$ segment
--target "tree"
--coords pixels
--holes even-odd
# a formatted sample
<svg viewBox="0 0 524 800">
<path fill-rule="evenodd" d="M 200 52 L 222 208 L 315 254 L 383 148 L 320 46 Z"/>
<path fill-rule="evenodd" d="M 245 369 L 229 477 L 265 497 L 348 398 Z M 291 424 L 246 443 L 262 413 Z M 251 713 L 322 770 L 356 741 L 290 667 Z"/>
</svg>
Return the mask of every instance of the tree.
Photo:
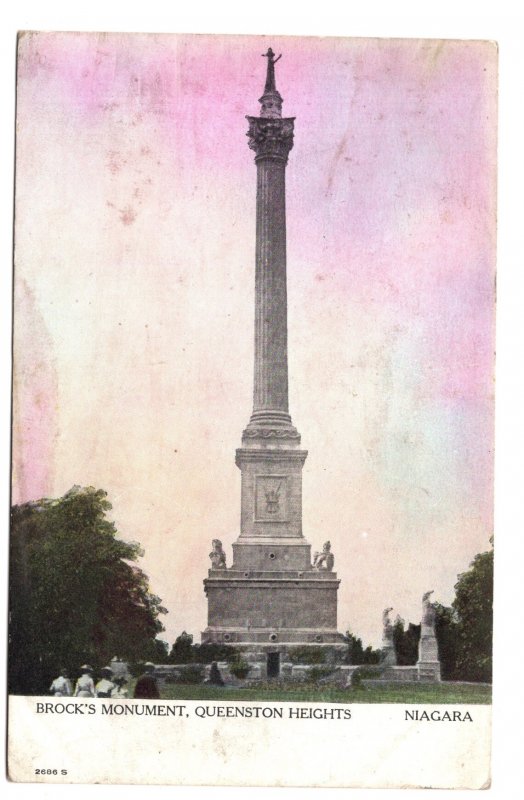
<svg viewBox="0 0 524 800">
<path fill-rule="evenodd" d="M 417 661 L 418 657 L 418 645 L 420 638 L 421 626 L 409 622 L 407 630 L 404 627 L 404 620 L 397 614 L 393 628 L 393 639 L 397 663 L 400 666 L 414 665 Z"/>
<path fill-rule="evenodd" d="M 143 554 L 139 544 L 125 542 L 117 538 L 114 524 L 105 518 L 111 508 L 105 491 L 75 486 L 61 498 L 40 500 L 13 507 L 10 546 L 10 621 L 9 690 L 13 693 L 42 693 L 48 690 L 51 677 L 64 665 L 73 676 L 85 661 L 99 668 L 114 655 L 136 661 L 146 656 L 163 628 L 158 616 L 167 613 L 159 598 L 150 592 L 147 577 L 135 562 Z"/>
<path fill-rule="evenodd" d="M 347 664 L 356 665 L 378 664 L 380 660 L 381 654 L 381 650 L 374 650 L 370 644 L 364 649 L 361 639 L 356 637 L 349 630 L 345 633 L 344 637 L 348 645 L 348 649 L 345 660 Z"/>
<path fill-rule="evenodd" d="M 347 643 L 348 647 L 345 659 L 346 663 L 354 665 L 362 664 L 363 650 L 362 640 L 358 638 L 348 630 L 345 634 L 344 637 Z"/>
<path fill-rule="evenodd" d="M 476 556 L 467 571 L 459 575 L 455 589 L 456 595 L 452 605 L 458 619 L 458 648 L 457 667 L 462 679 L 476 681 L 491 681 L 492 675 L 493 594 L 493 549 Z"/>
<path fill-rule="evenodd" d="M 459 645 L 457 615 L 453 607 L 447 607 L 437 602 L 434 603 L 435 609 L 435 634 L 437 639 L 439 658 L 441 666 L 441 676 L 443 680 L 456 680 L 460 679 L 457 667 L 458 651 Z"/>
<path fill-rule="evenodd" d="M 185 664 L 193 661 L 193 636 L 184 631 L 176 638 L 169 655 L 169 663 L 178 664 Z"/>
<path fill-rule="evenodd" d="M 155 664 L 165 664 L 169 663 L 169 644 L 165 641 L 157 638 L 152 641 L 144 652 L 143 658 Z"/>
<path fill-rule="evenodd" d="M 239 652 L 234 646 L 226 644 L 216 643 L 206 643 L 198 644 L 192 646 L 193 659 L 195 663 L 204 664 L 208 664 L 214 661 L 229 661 L 238 660 Z"/>
</svg>

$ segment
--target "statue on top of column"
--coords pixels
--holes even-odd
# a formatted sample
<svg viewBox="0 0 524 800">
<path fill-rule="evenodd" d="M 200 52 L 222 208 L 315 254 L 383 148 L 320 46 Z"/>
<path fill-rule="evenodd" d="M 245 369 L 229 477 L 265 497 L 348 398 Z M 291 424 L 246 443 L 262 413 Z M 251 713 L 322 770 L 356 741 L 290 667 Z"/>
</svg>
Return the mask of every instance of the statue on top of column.
<svg viewBox="0 0 524 800">
<path fill-rule="evenodd" d="M 259 101 L 262 107 L 259 115 L 263 118 L 271 120 L 280 120 L 282 116 L 282 97 L 276 88 L 275 69 L 275 65 L 282 56 L 275 57 L 273 50 L 269 48 L 266 54 L 262 56 L 267 58 L 267 69 L 266 80 L 263 94 Z"/>
<path fill-rule="evenodd" d="M 266 54 L 262 54 L 262 57 L 266 57 L 268 59 L 267 68 L 267 73 L 265 87 L 263 93 L 276 92 L 275 74 L 275 70 L 274 66 L 282 56 L 281 53 L 276 59 L 274 52 L 270 46 Z"/>
</svg>

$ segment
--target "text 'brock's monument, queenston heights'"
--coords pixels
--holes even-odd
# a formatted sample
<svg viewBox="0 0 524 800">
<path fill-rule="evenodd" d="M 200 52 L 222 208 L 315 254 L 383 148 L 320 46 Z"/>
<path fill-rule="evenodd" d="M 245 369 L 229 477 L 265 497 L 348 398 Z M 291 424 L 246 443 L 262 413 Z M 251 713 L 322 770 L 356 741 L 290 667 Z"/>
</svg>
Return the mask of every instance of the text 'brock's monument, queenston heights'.
<svg viewBox="0 0 524 800">
<path fill-rule="evenodd" d="M 236 463 L 241 471 L 241 517 L 240 534 L 233 546 L 233 564 L 228 568 L 221 541 L 214 539 L 210 556 L 212 565 L 204 584 L 208 600 L 208 626 L 202 634 L 202 641 L 236 645 L 250 661 L 257 661 L 266 668 L 268 677 L 277 676 L 289 648 L 300 646 L 346 648 L 343 637 L 337 630 L 337 592 L 340 581 L 333 570 L 334 560 L 328 540 L 312 560 L 311 549 L 302 532 L 302 470 L 307 454 L 300 446 L 300 435 L 292 423 L 288 401 L 286 253 L 285 172 L 289 153 L 293 146 L 294 118 L 282 117 L 282 98 L 276 88 L 274 64 L 278 61 L 270 47 L 267 53 L 267 73 L 259 117 L 249 117 L 248 145 L 254 151 L 257 170 L 254 371 L 253 413 L 242 436 L 242 447 L 236 451 Z"/>
</svg>

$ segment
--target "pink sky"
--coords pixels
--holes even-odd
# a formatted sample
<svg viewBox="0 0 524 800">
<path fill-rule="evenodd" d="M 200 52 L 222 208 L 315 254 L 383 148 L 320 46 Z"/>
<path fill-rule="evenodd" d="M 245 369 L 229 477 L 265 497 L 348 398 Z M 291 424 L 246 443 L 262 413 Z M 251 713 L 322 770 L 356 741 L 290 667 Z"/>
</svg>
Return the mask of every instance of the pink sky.
<svg viewBox="0 0 524 800">
<path fill-rule="evenodd" d="M 240 479 L 233 457 L 251 410 L 255 200 L 256 171 L 247 144 L 245 114 L 257 114 L 264 81 L 263 53 L 269 45 L 280 54 L 276 77 L 286 115 L 295 116 L 295 142 L 287 169 L 290 408 L 309 454 L 304 471 L 304 534 L 315 550 L 329 537 L 340 579 L 339 626 L 378 644 L 382 609 L 391 604 L 404 618 L 418 621 L 421 592 L 433 588 L 439 601 L 451 602 L 456 577 L 488 543 L 492 530 L 496 47 L 486 42 L 95 34 L 31 34 L 22 38 L 19 54 L 16 221 L 14 502 L 64 494 L 74 483 L 106 489 L 121 537 L 140 541 L 146 550 L 143 566 L 168 609 L 165 638 L 171 641 L 184 628 L 197 635 L 207 624 L 203 587 L 212 537 L 222 539 L 231 562 L 231 544 L 238 536 Z"/>
</svg>

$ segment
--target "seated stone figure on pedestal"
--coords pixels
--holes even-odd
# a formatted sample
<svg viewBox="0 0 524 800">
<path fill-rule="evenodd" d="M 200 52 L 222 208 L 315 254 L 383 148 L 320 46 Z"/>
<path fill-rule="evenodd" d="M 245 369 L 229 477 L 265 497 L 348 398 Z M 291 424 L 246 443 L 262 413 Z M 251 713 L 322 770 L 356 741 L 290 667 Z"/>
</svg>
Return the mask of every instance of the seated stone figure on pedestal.
<svg viewBox="0 0 524 800">
<path fill-rule="evenodd" d="M 212 539 L 212 550 L 209 555 L 212 565 L 212 569 L 226 569 L 226 556 L 222 546 L 222 542 L 217 539 Z"/>
<path fill-rule="evenodd" d="M 331 545 L 329 541 L 326 541 L 323 546 L 323 552 L 316 552 L 314 555 L 313 567 L 319 570 L 333 571 L 334 563 L 334 556 L 331 552 Z"/>
</svg>

